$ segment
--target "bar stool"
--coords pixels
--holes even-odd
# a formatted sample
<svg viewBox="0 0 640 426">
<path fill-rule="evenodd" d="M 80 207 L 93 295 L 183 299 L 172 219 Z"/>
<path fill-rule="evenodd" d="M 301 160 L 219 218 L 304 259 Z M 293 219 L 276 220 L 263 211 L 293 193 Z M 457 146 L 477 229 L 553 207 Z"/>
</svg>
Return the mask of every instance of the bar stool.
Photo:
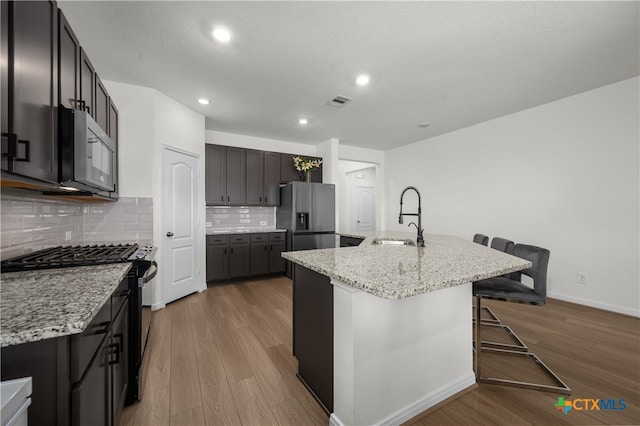
<svg viewBox="0 0 640 426">
<path fill-rule="evenodd" d="M 473 242 L 486 246 L 488 246 L 489 238 L 489 237 L 483 234 L 475 234 L 473 238 Z"/>
<path fill-rule="evenodd" d="M 537 305 L 544 305 L 546 301 L 547 268 L 550 254 L 549 250 L 534 246 L 522 244 L 515 244 L 512 255 L 531 261 L 533 266 L 528 269 L 511 274 L 508 278 L 504 276 L 491 278 L 473 283 L 473 294 L 476 298 L 475 320 L 476 342 L 482 342 L 476 345 L 476 377 L 478 382 L 494 384 L 567 394 L 571 394 L 571 389 L 533 353 L 528 350 L 515 350 L 492 347 L 481 340 L 481 324 L 480 313 L 482 309 L 482 299 L 492 299 L 504 301 Z M 513 356 L 526 357 L 532 360 L 543 369 L 546 374 L 555 382 L 555 386 L 482 376 L 482 352 L 490 352 Z M 533 289 L 520 282 L 522 274 L 529 276 L 533 281 Z"/>
<path fill-rule="evenodd" d="M 513 254 L 514 246 L 514 242 L 510 240 L 499 237 L 494 237 L 491 242 L 491 248 L 504 252 L 508 254 Z"/>
</svg>

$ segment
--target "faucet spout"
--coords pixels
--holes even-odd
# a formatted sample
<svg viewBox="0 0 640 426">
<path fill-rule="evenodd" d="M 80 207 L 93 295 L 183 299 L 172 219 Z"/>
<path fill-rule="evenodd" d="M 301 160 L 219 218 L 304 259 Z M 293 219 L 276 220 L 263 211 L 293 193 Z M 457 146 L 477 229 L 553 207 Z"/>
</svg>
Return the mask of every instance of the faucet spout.
<svg viewBox="0 0 640 426">
<path fill-rule="evenodd" d="M 420 193 L 416 187 L 412 186 L 407 186 L 402 192 L 400 198 L 400 203 L 399 224 L 403 224 L 403 216 L 418 216 L 418 223 L 416 226 L 415 222 L 411 222 L 408 226 L 412 224 L 416 227 L 417 231 L 417 240 L 416 242 L 418 247 L 425 247 L 423 236 L 423 230 L 421 223 L 421 197 Z M 403 213 L 403 200 L 404 194 L 409 190 L 415 191 L 418 197 L 418 213 Z"/>
</svg>

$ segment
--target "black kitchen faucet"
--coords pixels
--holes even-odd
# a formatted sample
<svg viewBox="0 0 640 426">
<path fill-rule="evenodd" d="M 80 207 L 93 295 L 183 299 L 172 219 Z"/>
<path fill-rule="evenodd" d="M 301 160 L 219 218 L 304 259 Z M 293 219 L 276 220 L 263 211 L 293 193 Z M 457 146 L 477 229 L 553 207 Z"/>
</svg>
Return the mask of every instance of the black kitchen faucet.
<svg viewBox="0 0 640 426">
<path fill-rule="evenodd" d="M 423 236 L 423 229 L 421 225 L 421 199 L 420 192 L 413 186 L 408 186 L 402 191 L 400 199 L 400 205 L 399 224 L 403 224 L 403 216 L 418 216 L 418 223 L 416 226 L 415 222 L 410 222 L 408 226 L 413 224 L 417 229 L 417 240 L 416 242 L 418 247 L 425 247 Z M 418 213 L 403 213 L 402 210 L 403 201 L 403 197 L 405 192 L 410 189 L 414 190 L 418 196 Z"/>
</svg>

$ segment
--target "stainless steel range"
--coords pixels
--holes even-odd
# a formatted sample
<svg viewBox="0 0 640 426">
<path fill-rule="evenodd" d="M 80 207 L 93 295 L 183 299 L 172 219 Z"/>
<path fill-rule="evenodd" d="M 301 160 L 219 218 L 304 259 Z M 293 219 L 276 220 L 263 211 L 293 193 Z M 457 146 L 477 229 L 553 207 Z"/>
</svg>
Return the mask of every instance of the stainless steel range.
<svg viewBox="0 0 640 426">
<path fill-rule="evenodd" d="M 4 261 L 0 264 L 3 272 L 11 272 L 41 269 L 87 266 L 112 263 L 132 262 L 133 264 L 128 274 L 128 281 L 131 294 L 130 313 L 131 322 L 129 333 L 130 338 L 129 347 L 131 351 L 128 358 L 129 383 L 126 403 L 130 404 L 141 397 L 143 379 L 141 375 L 144 370 L 145 350 L 147 346 L 152 325 L 152 314 L 150 308 L 142 306 L 142 290 L 156 275 L 158 266 L 154 259 L 157 249 L 151 245 L 140 246 L 136 244 L 121 244 L 114 245 L 59 246 L 41 250 Z"/>
</svg>

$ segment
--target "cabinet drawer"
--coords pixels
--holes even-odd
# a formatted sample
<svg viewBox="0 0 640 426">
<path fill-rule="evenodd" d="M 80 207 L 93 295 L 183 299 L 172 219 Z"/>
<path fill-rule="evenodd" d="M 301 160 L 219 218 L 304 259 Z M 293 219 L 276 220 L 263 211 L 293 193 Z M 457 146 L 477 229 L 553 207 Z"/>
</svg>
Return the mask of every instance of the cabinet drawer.
<svg viewBox="0 0 640 426">
<path fill-rule="evenodd" d="M 229 240 L 229 235 L 207 235 L 207 245 L 221 245 L 228 244 Z"/>
<path fill-rule="evenodd" d="M 111 322 L 111 298 L 108 300 L 84 331 L 80 334 L 72 335 L 70 341 L 70 353 L 71 357 L 70 362 L 70 372 L 71 382 L 77 382 L 82 376 L 103 340 L 106 336 Z"/>
<path fill-rule="evenodd" d="M 230 244 L 241 243 L 246 243 L 250 242 L 250 234 L 234 234 L 229 236 L 229 242 Z"/>
<path fill-rule="evenodd" d="M 122 306 L 127 300 L 130 293 L 128 282 L 128 277 L 122 281 L 113 293 L 111 298 L 112 308 L 112 318 L 115 318 Z"/>
<path fill-rule="evenodd" d="M 267 233 L 257 233 L 255 234 L 251 234 L 251 242 L 265 242 L 269 241 L 269 234 Z"/>
<path fill-rule="evenodd" d="M 286 232 L 277 232 L 273 233 L 270 233 L 270 241 L 285 241 L 286 237 Z"/>
</svg>

